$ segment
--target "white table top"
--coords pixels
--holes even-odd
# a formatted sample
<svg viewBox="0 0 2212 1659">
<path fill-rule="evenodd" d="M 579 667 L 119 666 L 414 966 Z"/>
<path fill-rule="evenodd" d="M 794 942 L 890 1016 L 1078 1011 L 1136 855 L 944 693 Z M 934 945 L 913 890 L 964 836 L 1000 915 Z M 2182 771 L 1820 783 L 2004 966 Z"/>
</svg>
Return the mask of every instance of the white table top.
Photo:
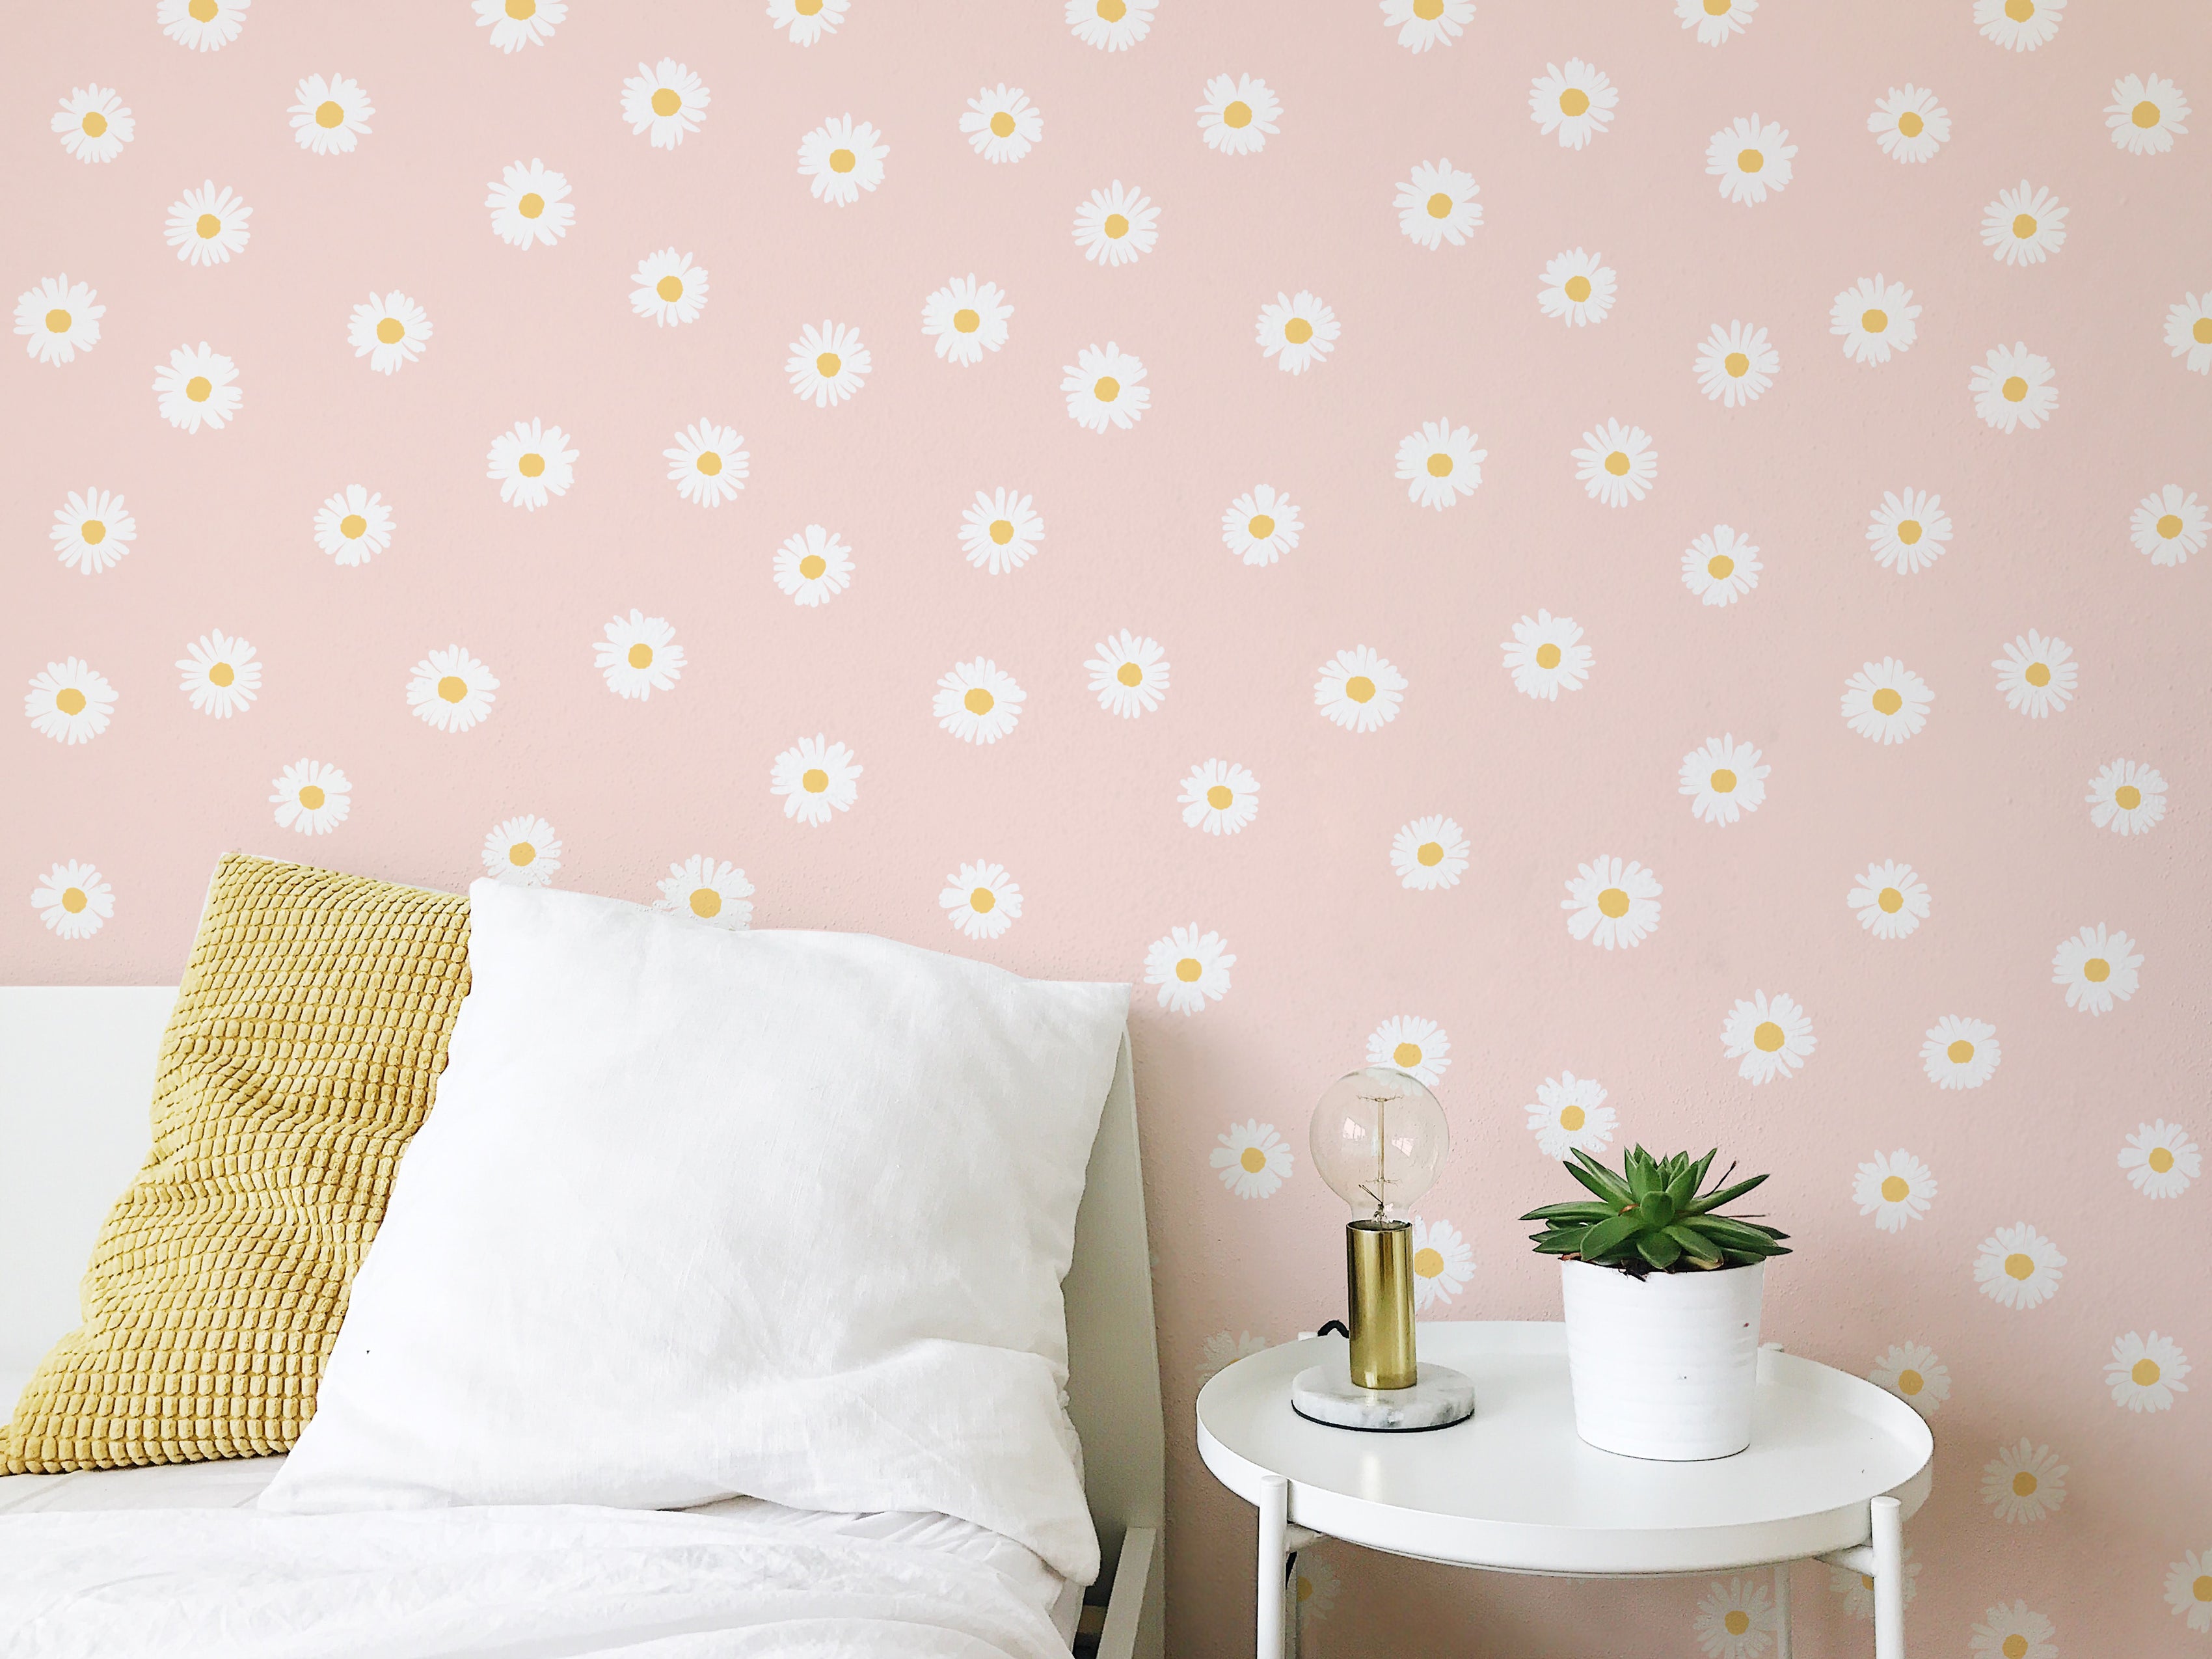
<svg viewBox="0 0 2212 1659">
<path fill-rule="evenodd" d="M 1475 1416 L 1450 1428 L 1405 1434 L 1361 1433 L 1316 1424 L 1294 1414 L 1287 1399 L 1291 1378 L 1313 1364 L 1346 1364 L 1346 1342 L 1334 1336 L 1292 1342 L 1232 1364 L 1206 1385 L 1197 1399 L 1198 1443 L 1207 1468 L 1231 1490 L 1255 1504 L 1263 1476 L 1278 1473 L 1290 1481 L 1290 1522 L 1332 1537 L 1401 1554 L 1506 1571 L 1597 1575 L 1715 1571 L 1823 1554 L 1868 1542 L 1871 1498 L 1893 1494 L 1909 1518 L 1929 1491 L 1933 1436 L 1912 1408 L 1867 1381 L 1772 1349 L 1761 1353 L 1752 1447 L 1735 1457 L 1688 1463 L 1652 1462 L 1600 1451 L 1575 1433 L 1563 1324 L 1531 1322 L 1421 1323 L 1417 1328 L 1419 1358 L 1467 1371 L 1478 1389 Z"/>
</svg>

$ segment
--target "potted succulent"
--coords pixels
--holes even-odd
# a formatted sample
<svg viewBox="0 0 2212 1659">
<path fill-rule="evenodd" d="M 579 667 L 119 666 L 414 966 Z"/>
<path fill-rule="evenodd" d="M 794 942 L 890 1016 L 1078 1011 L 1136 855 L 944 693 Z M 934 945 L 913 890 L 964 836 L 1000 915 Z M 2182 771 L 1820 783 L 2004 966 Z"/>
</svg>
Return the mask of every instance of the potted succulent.
<svg viewBox="0 0 2212 1659">
<path fill-rule="evenodd" d="M 1765 1182 L 1765 1174 L 1729 1183 L 1734 1166 L 1709 1187 L 1705 1182 L 1717 1152 L 1693 1160 L 1686 1152 L 1659 1159 L 1639 1146 L 1628 1151 L 1618 1171 L 1576 1149 L 1565 1166 L 1589 1196 L 1534 1210 L 1522 1218 L 1543 1224 L 1532 1239 L 1539 1253 L 1559 1256 L 1571 1386 L 1578 1434 L 1593 1446 L 1638 1458 L 1684 1461 L 1730 1456 L 1749 1445 L 1765 1262 L 1788 1251 L 1778 1230 L 1718 1212 Z"/>
</svg>

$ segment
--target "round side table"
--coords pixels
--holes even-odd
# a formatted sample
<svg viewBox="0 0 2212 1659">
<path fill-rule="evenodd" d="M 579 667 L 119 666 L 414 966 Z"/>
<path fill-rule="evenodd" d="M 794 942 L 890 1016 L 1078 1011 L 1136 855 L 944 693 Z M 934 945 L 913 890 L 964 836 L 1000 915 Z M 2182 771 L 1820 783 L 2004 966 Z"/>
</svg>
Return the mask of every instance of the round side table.
<svg viewBox="0 0 2212 1659">
<path fill-rule="evenodd" d="M 1466 1371 L 1476 1382 L 1475 1416 L 1450 1428 L 1404 1434 L 1361 1433 L 1319 1425 L 1296 1415 L 1288 1401 L 1291 1378 L 1311 1364 L 1342 1360 L 1346 1345 L 1337 1336 L 1301 1340 L 1236 1362 L 1204 1386 L 1196 1405 L 1198 1448 L 1214 1477 L 1259 1510 L 1256 1652 L 1260 1659 L 1282 1659 L 1297 1637 L 1285 1593 L 1297 1550 L 1323 1536 L 1401 1555 L 1480 1569 L 1574 1577 L 1711 1574 L 1771 1565 L 1782 1622 L 1776 1659 L 1790 1659 L 1789 1563 L 1812 1558 L 1864 1574 L 1874 1582 L 1875 1659 L 1904 1659 L 1902 1525 L 1929 1492 L 1933 1436 L 1911 1407 L 1866 1381 L 1768 1346 L 1760 1352 L 1753 1444 L 1741 1455 L 1704 1462 L 1655 1462 L 1598 1450 L 1575 1433 L 1563 1324 L 1470 1322 L 1419 1326 L 1421 1358 Z"/>
</svg>

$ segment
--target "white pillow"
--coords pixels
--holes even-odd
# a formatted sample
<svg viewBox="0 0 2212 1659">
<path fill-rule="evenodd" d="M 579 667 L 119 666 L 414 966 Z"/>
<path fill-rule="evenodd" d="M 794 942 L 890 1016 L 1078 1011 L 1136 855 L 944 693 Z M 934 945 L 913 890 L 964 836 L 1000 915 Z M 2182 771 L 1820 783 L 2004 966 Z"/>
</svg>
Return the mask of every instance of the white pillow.
<svg viewBox="0 0 2212 1659">
<path fill-rule="evenodd" d="M 461 1504 L 578 1503 L 671 1509 L 742 1493 L 803 1509 L 943 1511 L 1014 1538 L 1077 1583 L 1096 1577 L 1098 1550 L 1082 1491 L 1080 1446 L 1062 1405 L 1067 1354 L 1061 1292 L 1086 1166 L 1127 1016 L 1127 986 L 1029 981 L 997 968 L 860 934 L 721 931 L 613 900 L 477 882 L 471 887 L 471 991 L 459 1017 L 433 1110 L 408 1151 L 321 1382 L 317 1412 L 261 1504 L 293 1513 Z"/>
</svg>

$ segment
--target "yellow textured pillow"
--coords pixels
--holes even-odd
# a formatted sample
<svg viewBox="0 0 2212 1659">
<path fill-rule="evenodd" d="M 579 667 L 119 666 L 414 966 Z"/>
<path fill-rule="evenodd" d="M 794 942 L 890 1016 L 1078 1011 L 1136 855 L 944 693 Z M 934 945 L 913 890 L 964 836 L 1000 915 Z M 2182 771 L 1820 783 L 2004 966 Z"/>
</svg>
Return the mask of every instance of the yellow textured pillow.
<svg viewBox="0 0 2212 1659">
<path fill-rule="evenodd" d="M 401 1153 L 428 1109 L 468 981 L 466 898 L 234 854 L 220 862 L 161 1049 L 152 1106 L 152 1154 L 104 1224 L 81 1289 L 83 1323 L 46 1356 L 0 1434 L 0 1467 L 11 1474 L 264 1455 L 289 1449 L 313 1413 L 318 1378 L 343 1314 L 349 1287 L 380 1222 Z"/>
</svg>

